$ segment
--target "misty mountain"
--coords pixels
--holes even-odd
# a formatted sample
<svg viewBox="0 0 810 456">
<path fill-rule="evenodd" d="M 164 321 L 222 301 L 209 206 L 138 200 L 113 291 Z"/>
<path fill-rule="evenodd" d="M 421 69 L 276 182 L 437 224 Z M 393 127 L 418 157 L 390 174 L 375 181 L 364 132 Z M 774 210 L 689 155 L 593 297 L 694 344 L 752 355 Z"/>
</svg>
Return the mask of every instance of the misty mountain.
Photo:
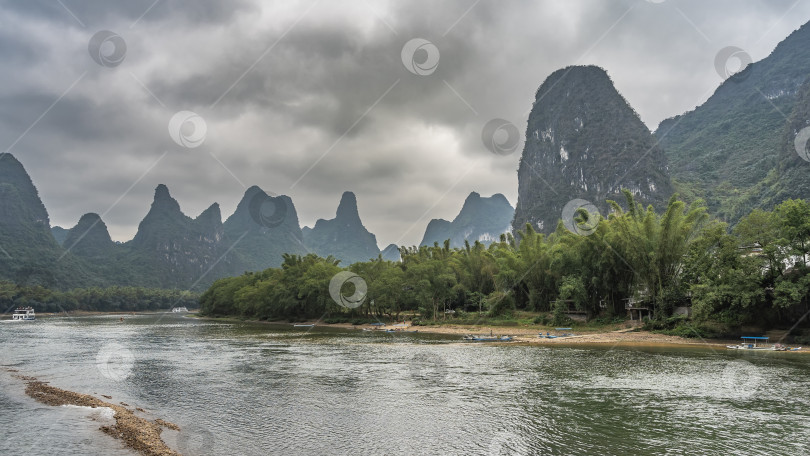
<svg viewBox="0 0 810 456">
<path fill-rule="evenodd" d="M 59 226 L 52 226 L 51 231 L 52 235 L 59 245 L 63 245 L 64 241 L 68 234 L 69 230 Z"/>
<path fill-rule="evenodd" d="M 195 287 L 200 283 L 206 283 L 235 271 L 235 254 L 228 252 L 228 243 L 224 238 L 224 232 L 219 205 L 214 203 L 193 220 L 182 212 L 177 201 L 170 196 L 168 188 L 161 184 L 156 188 L 154 199 L 149 211 L 139 225 L 138 230 L 134 238 L 123 246 L 129 250 L 133 261 L 148 268 L 160 279 L 160 286 L 168 288 L 182 288 Z"/>
<path fill-rule="evenodd" d="M 0 280 L 11 280 L 22 284 L 39 285 L 62 289 L 83 286 L 105 286 L 118 285 L 203 290 L 218 278 L 280 266 L 284 253 L 304 255 L 314 250 L 324 256 L 332 254 L 346 264 L 375 258 L 380 254 L 375 236 L 367 231 L 360 220 L 354 194 L 348 192 L 343 195 L 334 219 L 318 221 L 313 229 L 306 229 L 311 246 L 306 246 L 294 204 L 288 196 L 271 196 L 255 185 L 248 189 L 232 215 L 223 224 L 219 206 L 216 202 L 194 219 L 186 215 L 165 185 L 157 185 L 151 207 L 140 223 L 133 239 L 122 244 L 112 241 L 106 225 L 97 213 L 84 214 L 70 230 L 50 228 L 48 214 L 31 179 L 19 161 L 9 154 L 0 154 Z M 398 261 L 399 253 L 395 246 L 386 252 L 386 257 Z M 54 236 L 54 232 L 62 238 L 61 246 Z"/>
<path fill-rule="evenodd" d="M 98 214 L 93 213 L 89 213 L 82 216 L 76 226 L 67 231 L 62 247 L 68 250 L 75 255 L 85 258 L 92 259 L 104 259 L 111 255 L 116 247 L 110 236 L 106 225 L 101 219 Z"/>
<path fill-rule="evenodd" d="M 10 154 L 4 152 L 0 157 L 0 279 L 13 281 L 23 285 L 39 285 L 51 287 L 63 287 L 67 285 L 90 285 L 95 283 L 84 265 L 71 254 L 66 254 L 53 237 L 49 224 L 49 216 L 32 181 L 20 162 Z"/>
<path fill-rule="evenodd" d="M 284 253 L 303 255 L 308 252 L 303 243 L 303 236 L 294 204 L 288 196 L 270 196 L 257 186 L 252 186 L 245 193 L 234 213 L 224 222 L 224 232 L 228 239 L 233 242 L 233 251 L 240 256 L 240 267 L 246 270 L 260 270 L 270 267 L 278 267 L 282 262 Z"/>
<path fill-rule="evenodd" d="M 487 245 L 498 240 L 501 234 L 509 231 L 514 214 L 514 209 L 502 194 L 496 194 L 490 197 L 481 197 L 477 192 L 472 192 L 466 199 L 459 214 L 451 221 L 440 219 L 434 219 L 429 222 L 420 245 L 432 246 L 435 242 L 441 245 L 449 238 L 451 247 L 462 248 L 465 240 L 471 243 L 479 241 Z"/>
<path fill-rule="evenodd" d="M 330 220 L 318 219 L 312 229 L 307 228 L 303 230 L 304 243 L 315 253 L 323 257 L 331 255 L 340 260 L 345 265 L 375 258 L 380 254 L 375 235 L 369 232 L 363 225 L 358 212 L 356 196 L 351 192 L 344 192 L 337 209 L 335 218 Z"/>
<path fill-rule="evenodd" d="M 398 246 L 395 244 L 391 244 L 381 251 L 381 255 L 384 260 L 397 262 L 401 261 L 401 255 Z"/>
</svg>

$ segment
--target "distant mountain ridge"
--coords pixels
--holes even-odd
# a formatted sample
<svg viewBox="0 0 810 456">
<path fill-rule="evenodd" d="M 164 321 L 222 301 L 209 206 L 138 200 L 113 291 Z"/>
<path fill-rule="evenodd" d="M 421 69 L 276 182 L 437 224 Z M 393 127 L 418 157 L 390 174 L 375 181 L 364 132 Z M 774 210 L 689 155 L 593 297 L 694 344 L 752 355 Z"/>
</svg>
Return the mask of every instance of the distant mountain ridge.
<svg viewBox="0 0 810 456">
<path fill-rule="evenodd" d="M 126 246 L 148 264 L 163 278 L 162 283 L 171 288 L 193 287 L 207 276 L 217 277 L 234 272 L 230 267 L 234 262 L 234 255 L 226 254 L 227 248 L 224 235 L 219 205 L 215 202 L 194 220 L 182 213 L 178 202 L 170 196 L 168 188 L 162 184 L 156 188 L 154 199 L 149 211 L 139 225 L 136 235 Z"/>
<path fill-rule="evenodd" d="M 241 265 L 246 270 L 261 270 L 271 266 L 280 266 L 283 253 L 302 255 L 308 254 L 308 249 L 303 243 L 303 236 L 299 223 L 298 215 L 292 200 L 287 196 L 270 196 L 256 185 L 248 188 L 233 214 L 223 224 L 224 232 L 227 238 L 234 241 L 233 251 L 241 257 Z"/>
<path fill-rule="evenodd" d="M 69 230 L 59 226 L 51 226 L 51 232 L 54 238 L 58 244 L 62 245 L 67 237 Z"/>
<path fill-rule="evenodd" d="M 0 153 L 0 279 L 10 280 L 23 285 L 42 285 L 58 287 L 74 283 L 89 285 L 95 284 L 86 265 L 72 255 L 67 255 L 51 234 L 48 214 L 38 195 L 36 188 L 20 162 L 9 153 Z"/>
<path fill-rule="evenodd" d="M 397 262 L 401 261 L 401 254 L 399 248 L 396 244 L 389 244 L 386 248 L 381 251 L 381 255 L 383 260 Z"/>
<path fill-rule="evenodd" d="M 163 183 L 156 187 L 152 203 L 132 240 L 122 243 L 113 241 L 103 220 L 95 213 L 84 214 L 73 228 L 50 227 L 48 214 L 31 179 L 20 162 L 10 154 L 0 154 L 0 280 L 10 280 L 23 284 L 62 288 L 120 285 L 202 290 L 218 278 L 281 266 L 283 254 L 304 255 L 313 252 L 323 256 L 333 255 L 347 265 L 381 256 L 390 261 L 399 261 L 399 248 L 391 244 L 382 253 L 377 246 L 376 237 L 365 228 L 358 212 L 356 196 L 349 191 L 343 194 L 334 219 L 317 221 L 314 228 L 301 229 L 294 204 L 288 196 L 271 196 L 256 186 L 248 188 L 233 214 L 223 224 L 219 205 L 215 202 L 195 218 L 188 217 Z"/>
<path fill-rule="evenodd" d="M 218 278 L 281 265 L 283 253 L 306 254 L 295 210 L 289 197 L 270 198 L 259 187 L 250 187 L 233 215 L 223 224 L 219 205 L 215 203 L 193 219 L 185 215 L 165 184 L 157 185 L 150 209 L 141 222 L 133 239 L 123 243 L 113 242 L 105 224 L 98 214 L 91 213 L 83 215 L 75 226 L 67 230 L 50 226 L 47 212 L 33 183 L 21 163 L 9 154 L 0 154 L 0 276 L 0 280 L 10 280 L 23 284 L 61 288 L 121 285 L 202 290 Z M 262 218 L 262 207 L 249 207 L 250 202 L 260 202 L 258 196 L 284 205 L 278 227 Z"/>
<path fill-rule="evenodd" d="M 487 245 L 498 240 L 501 234 L 509 232 L 514 214 L 514 209 L 509 203 L 505 196 L 499 193 L 495 194 L 490 197 L 482 197 L 476 192 L 472 192 L 466 199 L 459 214 L 451 221 L 440 219 L 433 219 L 429 222 L 420 245 L 430 246 L 436 243 L 441 244 L 449 238 L 451 247 L 460 248 L 464 246 L 464 240 L 469 241 L 472 245 L 476 240 Z"/>
<path fill-rule="evenodd" d="M 62 243 L 63 247 L 70 250 L 75 255 L 87 258 L 103 258 L 110 254 L 115 247 L 115 245 L 110 236 L 106 225 L 96 213 L 89 213 L 82 216 L 76 226 L 67 231 L 66 235 Z"/>
<path fill-rule="evenodd" d="M 356 196 L 351 192 L 344 192 L 338 206 L 335 218 L 327 220 L 323 219 L 317 220 L 313 228 L 306 228 L 302 231 L 304 239 L 304 244 L 311 248 L 313 252 L 323 257 L 331 255 L 340 260 L 346 265 L 356 262 L 366 261 L 377 258 L 380 254 L 375 235 L 369 232 L 362 223 L 357 206 Z"/>
</svg>

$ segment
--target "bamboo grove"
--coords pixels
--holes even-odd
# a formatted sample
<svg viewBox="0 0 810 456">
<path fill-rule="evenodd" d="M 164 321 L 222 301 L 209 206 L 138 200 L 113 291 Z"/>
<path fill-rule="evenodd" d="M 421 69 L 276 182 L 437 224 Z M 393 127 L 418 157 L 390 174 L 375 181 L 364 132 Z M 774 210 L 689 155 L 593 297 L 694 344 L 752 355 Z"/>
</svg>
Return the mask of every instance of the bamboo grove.
<svg viewBox="0 0 810 456">
<path fill-rule="evenodd" d="M 726 224 L 710 217 L 701 200 L 689 205 L 673 196 L 663 214 L 637 203 L 630 192 L 624 190 L 624 206 L 608 200 L 611 210 L 606 218 L 580 209 L 573 223 L 591 228 L 586 236 L 567 230 L 561 221 L 552 235 L 539 234 L 528 225 L 514 235 L 502 235 L 500 241 L 486 246 L 478 242 L 451 249 L 447 240 L 443 245 L 400 248 L 402 262 L 390 262 L 379 258 L 342 268 L 333 257 L 284 255 L 283 266 L 216 281 L 200 298 L 203 314 L 275 320 L 343 316 L 399 319 L 404 312 L 426 320 L 442 318 L 446 311 L 476 312 L 489 317 L 508 316 L 518 310 L 547 313 L 559 320 L 564 312 L 573 309 L 591 316 L 601 315 L 623 317 L 628 300 L 651 308 L 655 319 L 667 319 L 675 307 L 691 306 L 694 320 L 713 321 L 731 327 L 755 323 L 764 326 L 790 326 L 799 321 L 808 310 L 810 279 L 806 262 L 810 241 L 810 204 L 803 200 L 787 200 L 771 211 L 755 210 L 730 230 Z M 330 278 L 343 269 L 359 275 L 367 285 L 367 298 L 359 308 L 351 309 L 339 306 L 329 295 Z"/>
</svg>

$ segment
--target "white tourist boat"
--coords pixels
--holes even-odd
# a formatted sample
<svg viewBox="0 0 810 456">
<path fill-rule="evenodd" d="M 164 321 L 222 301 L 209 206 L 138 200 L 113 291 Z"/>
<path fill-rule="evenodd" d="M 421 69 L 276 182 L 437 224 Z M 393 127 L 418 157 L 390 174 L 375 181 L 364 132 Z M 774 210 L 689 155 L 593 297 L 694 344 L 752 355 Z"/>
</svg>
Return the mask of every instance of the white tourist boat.
<svg viewBox="0 0 810 456">
<path fill-rule="evenodd" d="M 187 308 L 183 306 L 179 307 L 176 307 L 172 308 L 172 312 L 175 313 L 185 313 L 189 312 Z"/>
<path fill-rule="evenodd" d="M 12 321 L 32 321 L 36 319 L 35 314 L 33 307 L 24 307 L 17 308 L 14 312 L 12 316 Z"/>
</svg>

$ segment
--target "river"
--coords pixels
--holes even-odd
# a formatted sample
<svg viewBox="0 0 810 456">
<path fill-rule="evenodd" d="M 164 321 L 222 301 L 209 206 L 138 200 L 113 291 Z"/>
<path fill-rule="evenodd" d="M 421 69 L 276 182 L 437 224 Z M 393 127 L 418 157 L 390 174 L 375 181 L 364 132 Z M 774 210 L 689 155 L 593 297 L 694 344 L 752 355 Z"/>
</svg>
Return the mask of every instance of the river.
<svg viewBox="0 0 810 456">
<path fill-rule="evenodd" d="M 618 455 L 810 455 L 810 356 L 771 352 L 751 353 L 690 348 L 588 347 L 546 347 L 463 343 L 455 337 L 408 333 L 383 333 L 199 320 L 169 313 L 126 316 L 122 323 L 117 316 L 60 317 L 0 324 L 0 364 L 67 390 L 112 397 L 112 402 L 143 408 L 150 416 L 179 424 L 181 431 L 164 431 L 164 441 L 185 455 L 558 455 L 581 454 Z M 133 455 L 120 442 L 97 430 L 109 417 L 97 410 L 42 405 L 25 396 L 23 383 L 5 369 L 0 372 L 0 455 Z"/>
</svg>

